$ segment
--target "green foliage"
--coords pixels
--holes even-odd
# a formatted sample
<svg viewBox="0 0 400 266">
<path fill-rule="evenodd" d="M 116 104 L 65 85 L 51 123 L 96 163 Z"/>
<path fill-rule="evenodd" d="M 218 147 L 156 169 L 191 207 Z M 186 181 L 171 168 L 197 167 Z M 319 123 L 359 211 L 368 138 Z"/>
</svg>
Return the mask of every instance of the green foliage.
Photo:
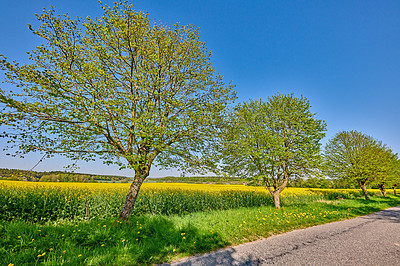
<svg viewBox="0 0 400 266">
<path fill-rule="evenodd" d="M 324 122 L 315 118 L 315 114 L 310 111 L 310 103 L 305 97 L 297 98 L 292 95 L 282 95 L 278 93 L 269 98 L 267 102 L 251 100 L 235 107 L 228 120 L 225 127 L 222 154 L 223 170 L 232 175 L 250 177 L 263 180 L 271 194 L 279 198 L 279 194 L 286 186 L 290 177 L 302 176 L 315 168 L 319 163 L 320 141 L 324 136 L 326 126 Z"/>
<path fill-rule="evenodd" d="M 325 148 L 325 156 L 326 164 L 325 171 L 327 175 L 333 178 L 344 180 L 346 182 L 359 184 L 364 191 L 366 184 L 377 185 L 383 188 L 386 185 L 393 185 L 398 175 L 398 159 L 396 154 L 380 141 L 358 131 L 341 131 L 334 136 L 327 144 Z M 365 196 L 368 197 L 365 190 Z"/>
<path fill-rule="evenodd" d="M 0 179 L 10 180 L 27 181 L 52 182 L 96 182 L 100 181 L 109 182 L 127 182 L 130 178 L 123 176 L 103 175 L 89 174 L 75 173 L 59 171 L 41 172 L 24 170 L 14 169 L 0 168 Z"/>
</svg>

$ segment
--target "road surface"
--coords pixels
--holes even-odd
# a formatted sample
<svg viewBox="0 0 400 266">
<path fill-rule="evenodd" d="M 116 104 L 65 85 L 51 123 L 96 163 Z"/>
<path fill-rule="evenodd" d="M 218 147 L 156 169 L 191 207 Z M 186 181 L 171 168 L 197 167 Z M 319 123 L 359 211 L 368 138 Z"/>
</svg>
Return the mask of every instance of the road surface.
<svg viewBox="0 0 400 266">
<path fill-rule="evenodd" d="M 199 256 L 190 257 L 170 264 L 173 265 L 189 266 L 202 265 L 316 265 L 400 265 L 400 205 L 383 211 L 349 220 L 331 223 L 294 231 L 249 243 L 236 246 Z"/>
</svg>

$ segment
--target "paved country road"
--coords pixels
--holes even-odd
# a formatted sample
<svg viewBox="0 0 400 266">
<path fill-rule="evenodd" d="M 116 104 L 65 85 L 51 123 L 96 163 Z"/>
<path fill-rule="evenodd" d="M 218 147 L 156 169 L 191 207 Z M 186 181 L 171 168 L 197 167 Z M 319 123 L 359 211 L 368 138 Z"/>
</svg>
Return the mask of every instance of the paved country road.
<svg viewBox="0 0 400 266">
<path fill-rule="evenodd" d="M 264 265 L 272 264 L 277 265 L 400 265 L 400 205 L 383 211 L 349 220 L 321 225 L 273 236 L 269 238 L 225 249 L 199 256 L 191 257 L 172 263 L 171 265 Z"/>
</svg>

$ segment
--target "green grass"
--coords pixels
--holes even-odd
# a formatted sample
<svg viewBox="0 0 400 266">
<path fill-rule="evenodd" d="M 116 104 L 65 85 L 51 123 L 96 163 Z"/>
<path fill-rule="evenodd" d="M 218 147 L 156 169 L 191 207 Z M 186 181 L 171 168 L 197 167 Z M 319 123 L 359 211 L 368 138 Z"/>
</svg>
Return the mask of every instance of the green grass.
<svg viewBox="0 0 400 266">
<path fill-rule="evenodd" d="M 128 223 L 121 223 L 111 218 L 100 220 L 60 223 L 33 224 L 20 221 L 0 221 L 0 265 L 61 265 L 130 265 L 159 263 L 186 256 L 209 251 L 225 246 L 242 243 L 268 236 L 311 226 L 354 217 L 374 212 L 394 206 L 400 205 L 400 198 L 391 195 L 387 198 L 373 196 L 369 202 L 363 199 L 323 200 L 305 203 L 294 202 L 285 205 L 281 211 L 277 211 L 271 206 L 254 207 L 192 213 L 178 216 L 150 215 L 144 215 L 133 217 Z"/>
</svg>

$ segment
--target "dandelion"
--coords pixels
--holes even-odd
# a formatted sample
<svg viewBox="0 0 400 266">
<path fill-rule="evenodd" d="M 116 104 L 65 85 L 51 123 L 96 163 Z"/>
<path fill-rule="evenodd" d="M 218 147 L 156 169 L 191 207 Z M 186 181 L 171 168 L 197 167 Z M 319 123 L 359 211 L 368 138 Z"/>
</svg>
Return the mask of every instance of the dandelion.
<svg viewBox="0 0 400 266">
<path fill-rule="evenodd" d="M 11 263 L 9 264 L 7 265 L 9 266 L 13 266 L 15 265 Z"/>
<path fill-rule="evenodd" d="M 123 239 L 122 242 L 125 242 L 125 239 Z"/>
<path fill-rule="evenodd" d="M 103 227 L 106 227 L 106 225 L 103 225 Z"/>
<path fill-rule="evenodd" d="M 21 236 L 18 236 L 18 238 L 21 238 Z"/>
<path fill-rule="evenodd" d="M 66 253 L 66 250 L 63 250 L 65 251 L 61 251 L 64 253 Z"/>
<path fill-rule="evenodd" d="M 81 257 L 83 255 L 79 254 L 78 257 Z"/>
<path fill-rule="evenodd" d="M 103 244 L 100 246 L 103 247 L 105 245 Z"/>
</svg>

